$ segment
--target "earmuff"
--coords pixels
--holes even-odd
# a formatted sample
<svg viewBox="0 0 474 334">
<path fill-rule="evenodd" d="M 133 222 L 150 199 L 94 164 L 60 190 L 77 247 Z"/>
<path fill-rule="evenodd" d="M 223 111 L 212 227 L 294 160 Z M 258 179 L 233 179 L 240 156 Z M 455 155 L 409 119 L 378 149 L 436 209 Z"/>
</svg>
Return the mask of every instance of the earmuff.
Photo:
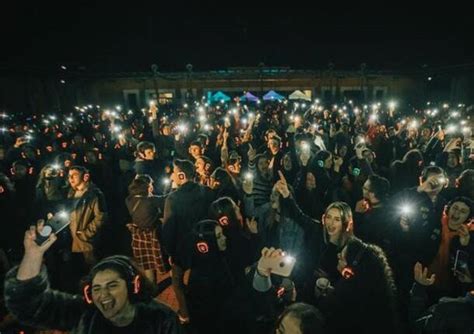
<svg viewBox="0 0 474 334">
<path fill-rule="evenodd" d="M 356 268 L 360 262 L 360 261 L 366 250 L 366 246 L 364 245 L 363 245 L 352 262 L 350 266 L 348 266 L 344 267 L 341 273 L 344 279 L 349 279 L 355 276 L 356 272 Z"/>
<path fill-rule="evenodd" d="M 229 218 L 227 216 L 223 216 L 218 219 L 219 224 L 223 227 L 225 227 L 229 225 Z"/>
<path fill-rule="evenodd" d="M 356 167 L 352 169 L 352 174 L 355 176 L 359 176 L 361 172 L 361 169 Z"/>
<path fill-rule="evenodd" d="M 216 221 L 210 220 L 205 220 L 198 223 L 194 229 L 194 232 L 196 236 L 196 244 L 195 242 L 196 250 L 201 254 L 207 254 L 210 249 L 209 241 L 208 243 L 209 238 L 215 236 L 215 232 L 214 230 L 217 225 Z"/>
<path fill-rule="evenodd" d="M 141 287 L 141 283 L 140 276 L 126 258 L 121 256 L 113 256 L 103 260 L 96 265 L 92 270 L 99 268 L 107 264 L 112 264 L 123 269 L 126 273 L 127 277 L 126 280 L 129 293 L 135 296 L 139 294 Z M 84 286 L 83 291 L 84 300 L 88 304 L 93 304 L 92 293 L 92 281 Z M 104 270 L 107 268 L 105 266 Z"/>
</svg>

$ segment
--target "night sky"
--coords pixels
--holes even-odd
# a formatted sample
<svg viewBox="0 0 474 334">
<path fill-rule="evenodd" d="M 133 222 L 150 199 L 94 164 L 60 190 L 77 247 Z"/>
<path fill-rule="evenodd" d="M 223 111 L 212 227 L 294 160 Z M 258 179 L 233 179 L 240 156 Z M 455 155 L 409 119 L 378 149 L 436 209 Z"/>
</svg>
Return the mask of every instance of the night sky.
<svg viewBox="0 0 474 334">
<path fill-rule="evenodd" d="M 158 64 L 160 71 L 184 70 L 186 64 L 192 63 L 195 71 L 240 66 L 256 66 L 262 62 L 269 66 L 289 66 L 296 69 L 325 69 L 331 61 L 337 69 L 357 69 L 364 61 L 370 69 L 419 69 L 424 63 L 430 67 L 470 63 L 474 62 L 474 38 L 470 32 L 471 11 L 460 7 L 447 9 L 448 2 L 439 7 L 414 8 L 407 5 L 396 7 L 383 1 L 367 6 L 358 4 L 349 5 L 339 2 L 332 7 L 314 7 L 321 5 L 313 1 L 311 11 L 304 3 L 292 2 L 256 8 L 250 4 L 221 2 L 221 6 L 201 3 L 199 7 L 189 9 L 185 2 L 179 2 L 174 8 L 160 7 L 161 1 L 154 1 L 153 5 L 130 1 L 128 5 L 101 1 L 99 5 L 92 1 L 63 2 L 55 5 L 37 1 L 30 4 L 13 5 L 0 11 L 0 26 L 2 33 L 0 64 L 15 67 L 57 68 L 61 64 L 69 64 L 71 68 L 83 67 L 91 71 L 147 71 L 152 63 Z"/>
</svg>

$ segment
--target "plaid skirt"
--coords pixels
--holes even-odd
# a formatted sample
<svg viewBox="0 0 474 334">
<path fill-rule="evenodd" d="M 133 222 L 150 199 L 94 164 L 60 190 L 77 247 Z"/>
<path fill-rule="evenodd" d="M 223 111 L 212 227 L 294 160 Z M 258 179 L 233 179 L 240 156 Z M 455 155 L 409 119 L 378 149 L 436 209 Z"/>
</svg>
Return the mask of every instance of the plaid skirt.
<svg viewBox="0 0 474 334">
<path fill-rule="evenodd" d="M 131 230 L 132 240 L 131 244 L 134 258 L 138 265 L 144 270 L 157 270 L 161 273 L 165 273 L 167 271 L 162 257 L 162 253 L 155 229 L 141 229 L 134 225 L 128 225 L 130 232 Z"/>
</svg>

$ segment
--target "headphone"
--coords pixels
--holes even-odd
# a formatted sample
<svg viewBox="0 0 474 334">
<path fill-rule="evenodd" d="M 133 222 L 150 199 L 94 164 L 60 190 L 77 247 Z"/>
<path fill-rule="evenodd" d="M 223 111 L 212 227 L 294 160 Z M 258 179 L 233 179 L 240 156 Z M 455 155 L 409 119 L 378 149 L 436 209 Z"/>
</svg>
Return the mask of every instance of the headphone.
<svg viewBox="0 0 474 334">
<path fill-rule="evenodd" d="M 223 227 L 227 227 L 229 224 L 229 219 L 228 217 L 224 215 L 225 216 L 223 216 L 218 219 L 219 225 L 221 225 Z"/>
<path fill-rule="evenodd" d="M 352 262 L 350 266 L 348 265 L 342 269 L 342 270 L 341 274 L 344 279 L 349 279 L 355 276 L 356 272 L 355 273 L 356 268 L 358 265 L 365 252 L 367 247 L 366 246 L 362 244 L 361 248 Z"/>
<path fill-rule="evenodd" d="M 210 249 L 209 239 L 213 237 L 215 238 L 215 226 L 217 226 L 216 221 L 212 220 L 203 220 L 196 225 L 194 229 L 194 233 L 196 236 L 196 240 L 195 245 L 196 249 L 199 253 L 204 255 L 208 253 Z"/>
<path fill-rule="evenodd" d="M 324 161 L 322 160 L 317 160 L 317 165 L 322 168 L 324 167 Z"/>
<path fill-rule="evenodd" d="M 355 176 L 359 176 L 361 172 L 361 169 L 356 167 L 352 169 L 352 174 Z"/>
<path fill-rule="evenodd" d="M 186 176 L 187 175 L 183 172 L 178 172 L 177 175 L 178 179 L 181 180 L 185 180 Z"/>
<path fill-rule="evenodd" d="M 109 264 L 111 268 L 116 267 L 121 268 L 126 275 L 125 282 L 126 280 L 128 292 L 134 296 L 138 295 L 141 289 L 141 280 L 139 274 L 131 264 L 128 258 L 124 256 L 116 255 L 107 258 L 103 260 L 93 267 L 91 271 L 92 272 L 96 270 L 101 272 L 100 267 L 103 270 L 109 269 Z M 93 304 L 92 293 L 92 277 L 89 282 L 84 286 L 83 291 L 84 298 L 87 304 Z"/>
</svg>

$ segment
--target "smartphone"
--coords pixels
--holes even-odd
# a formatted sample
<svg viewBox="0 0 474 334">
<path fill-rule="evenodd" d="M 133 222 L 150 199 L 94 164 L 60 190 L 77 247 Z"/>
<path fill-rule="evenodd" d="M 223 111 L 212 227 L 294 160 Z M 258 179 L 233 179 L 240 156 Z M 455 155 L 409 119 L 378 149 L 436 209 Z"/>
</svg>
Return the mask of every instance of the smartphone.
<svg viewBox="0 0 474 334">
<path fill-rule="evenodd" d="M 468 266 L 469 254 L 466 252 L 461 250 L 457 250 L 453 269 L 454 272 L 459 272 L 463 273 L 467 271 L 468 270 Z"/>
<path fill-rule="evenodd" d="M 295 264 L 296 260 L 294 257 L 285 254 L 279 257 L 271 258 L 260 258 L 258 265 L 259 270 L 264 271 L 267 269 L 271 269 L 271 273 L 284 277 L 290 276 Z"/>
<path fill-rule="evenodd" d="M 42 245 L 47 239 L 48 241 L 49 236 L 53 233 L 57 234 L 69 226 L 70 222 L 70 218 L 68 213 L 64 211 L 59 211 L 50 219 L 45 222 L 43 228 L 41 232 L 37 232 L 36 240 L 35 240 L 38 245 Z"/>
</svg>

